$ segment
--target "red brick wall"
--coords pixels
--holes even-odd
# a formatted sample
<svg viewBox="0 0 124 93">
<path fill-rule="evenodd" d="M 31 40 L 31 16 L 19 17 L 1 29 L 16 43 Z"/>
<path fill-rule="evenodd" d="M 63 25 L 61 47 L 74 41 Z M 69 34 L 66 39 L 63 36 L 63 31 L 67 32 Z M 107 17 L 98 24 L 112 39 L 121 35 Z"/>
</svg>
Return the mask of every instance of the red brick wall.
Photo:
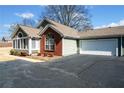
<svg viewBox="0 0 124 93">
<path fill-rule="evenodd" d="M 51 54 L 52 52 L 53 55 L 62 56 L 62 37 L 56 32 L 50 28 L 48 28 L 43 34 L 41 37 L 42 37 L 40 43 L 40 51 L 43 56 L 44 54 L 45 53 L 50 53 Z M 53 51 L 46 51 L 45 48 L 45 41 L 46 35 L 50 32 L 54 35 L 55 41 L 55 50 Z"/>
</svg>

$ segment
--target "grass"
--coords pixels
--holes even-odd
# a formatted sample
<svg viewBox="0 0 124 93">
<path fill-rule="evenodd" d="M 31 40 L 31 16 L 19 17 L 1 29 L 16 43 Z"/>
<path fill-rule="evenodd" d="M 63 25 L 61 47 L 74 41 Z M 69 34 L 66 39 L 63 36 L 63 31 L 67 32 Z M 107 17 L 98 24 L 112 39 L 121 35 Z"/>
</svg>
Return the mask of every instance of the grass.
<svg viewBox="0 0 124 93">
<path fill-rule="evenodd" d="M 12 48 L 13 47 L 7 47 L 3 48 L 0 48 L 0 55 L 6 54 L 10 54 L 9 53 Z"/>
<path fill-rule="evenodd" d="M 6 56 L 0 56 L 0 62 L 7 61 L 17 60 L 15 58 Z"/>
<path fill-rule="evenodd" d="M 15 58 L 11 57 L 8 56 L 10 51 L 12 48 L 13 47 L 4 47 L 6 48 L 2 47 L 4 48 L 0 48 L 0 62 L 9 61 L 15 60 Z"/>
</svg>

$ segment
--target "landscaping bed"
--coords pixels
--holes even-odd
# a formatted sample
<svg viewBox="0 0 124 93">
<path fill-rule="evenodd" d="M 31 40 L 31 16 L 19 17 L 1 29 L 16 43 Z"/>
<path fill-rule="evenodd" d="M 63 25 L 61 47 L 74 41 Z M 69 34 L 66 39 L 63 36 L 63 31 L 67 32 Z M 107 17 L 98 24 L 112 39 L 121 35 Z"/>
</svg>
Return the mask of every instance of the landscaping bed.
<svg viewBox="0 0 124 93">
<path fill-rule="evenodd" d="M 47 61 L 61 58 L 61 56 L 51 56 L 53 57 L 49 56 L 42 56 L 38 53 L 34 55 L 28 55 L 28 53 L 23 51 L 20 51 L 13 49 L 11 50 L 10 51 L 10 55 L 18 56 L 21 57 L 26 58 L 39 60 L 43 61 Z"/>
</svg>

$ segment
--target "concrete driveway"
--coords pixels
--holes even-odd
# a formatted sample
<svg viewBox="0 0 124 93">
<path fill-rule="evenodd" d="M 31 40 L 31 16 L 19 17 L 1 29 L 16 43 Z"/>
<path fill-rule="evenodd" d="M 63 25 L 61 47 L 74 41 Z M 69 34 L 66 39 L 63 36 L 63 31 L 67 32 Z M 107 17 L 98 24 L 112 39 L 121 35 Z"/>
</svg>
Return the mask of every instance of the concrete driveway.
<svg viewBox="0 0 124 93">
<path fill-rule="evenodd" d="M 106 87 L 124 87 L 124 59 L 122 56 L 121 58 L 117 57 L 96 56 L 84 55 L 74 55 L 72 56 L 64 57 L 61 59 L 56 60 L 53 62 L 36 63 L 32 63 L 27 61 L 20 60 L 16 60 L 12 62 L 6 62 L 0 63 L 0 87 L 63 87 L 67 88 L 66 87 L 72 88 L 70 87 Z"/>
</svg>

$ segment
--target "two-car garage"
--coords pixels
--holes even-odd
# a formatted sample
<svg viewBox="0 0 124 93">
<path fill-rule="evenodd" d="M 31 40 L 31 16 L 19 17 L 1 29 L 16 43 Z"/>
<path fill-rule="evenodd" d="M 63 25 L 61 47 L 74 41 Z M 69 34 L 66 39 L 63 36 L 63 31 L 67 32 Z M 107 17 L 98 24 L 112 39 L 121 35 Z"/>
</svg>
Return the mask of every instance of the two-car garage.
<svg viewBox="0 0 124 93">
<path fill-rule="evenodd" d="M 114 56 L 118 56 L 118 40 L 116 39 L 95 39 L 91 40 L 80 40 L 79 43 L 80 50 L 80 54 L 86 54 L 97 55 L 101 55 Z"/>
</svg>

